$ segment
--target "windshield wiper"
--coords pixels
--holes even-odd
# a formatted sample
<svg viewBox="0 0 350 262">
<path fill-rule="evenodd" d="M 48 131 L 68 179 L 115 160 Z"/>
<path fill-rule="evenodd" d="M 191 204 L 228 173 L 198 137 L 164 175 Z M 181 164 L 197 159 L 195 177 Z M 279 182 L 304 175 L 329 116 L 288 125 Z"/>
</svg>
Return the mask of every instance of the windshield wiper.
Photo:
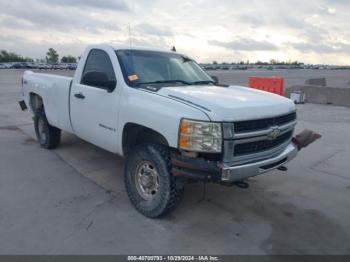
<svg viewBox="0 0 350 262">
<path fill-rule="evenodd" d="M 145 82 L 137 83 L 138 85 L 151 84 L 155 84 L 170 83 L 181 83 L 187 85 L 188 85 L 192 84 L 188 82 L 183 80 L 157 80 L 159 81 Z"/>
<path fill-rule="evenodd" d="M 203 81 L 199 81 L 191 82 L 190 84 L 194 85 L 209 84 L 216 84 L 216 82 L 211 80 L 205 80 Z"/>
</svg>

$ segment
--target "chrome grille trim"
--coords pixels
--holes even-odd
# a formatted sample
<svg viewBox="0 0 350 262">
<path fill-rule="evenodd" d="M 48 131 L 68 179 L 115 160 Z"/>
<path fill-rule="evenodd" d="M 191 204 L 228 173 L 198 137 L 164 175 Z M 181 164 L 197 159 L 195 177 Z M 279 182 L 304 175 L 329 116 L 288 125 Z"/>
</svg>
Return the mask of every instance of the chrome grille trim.
<svg viewBox="0 0 350 262">
<path fill-rule="evenodd" d="M 269 140 L 268 138 L 264 139 L 254 140 L 249 142 L 245 141 L 243 143 L 240 139 L 235 142 L 234 156 L 240 156 L 249 155 L 269 150 L 278 146 L 290 140 L 292 137 L 293 130 L 290 130 L 280 134 L 277 138 L 273 140 Z"/>
<path fill-rule="evenodd" d="M 224 142 L 223 147 L 224 151 L 223 160 L 224 162 L 234 166 L 237 165 L 249 163 L 253 163 L 257 161 L 264 160 L 275 156 L 279 154 L 290 144 L 296 123 L 296 112 L 292 112 L 281 116 L 267 118 L 268 120 L 277 119 L 274 123 L 279 121 L 284 123 L 279 125 L 277 124 L 270 125 L 263 129 L 246 132 L 241 132 L 239 133 L 235 132 L 235 124 L 237 123 L 227 122 L 223 123 L 223 128 Z M 253 153 L 235 155 L 235 146 L 243 144 L 257 142 L 270 139 L 271 132 L 277 128 L 281 131 L 277 138 L 289 132 L 292 134 L 279 142 L 275 147 L 272 142 L 271 145 L 274 147 L 269 148 L 263 143 L 257 144 L 262 146 L 263 150 L 259 150 L 257 146 L 257 151 Z M 241 121 L 244 122 L 250 122 L 259 121 L 259 119 L 255 120 Z M 291 119 L 291 122 L 283 122 L 287 119 Z"/>
<path fill-rule="evenodd" d="M 275 156 L 279 154 L 290 144 L 291 140 L 291 139 L 276 147 L 269 150 L 263 151 L 256 153 L 248 155 L 236 156 L 234 156 L 234 144 L 233 140 L 227 141 L 224 142 L 224 155 L 223 162 L 224 162 L 229 165 L 233 166 L 243 164 L 252 163 L 258 161 L 267 159 Z"/>
<path fill-rule="evenodd" d="M 252 137 L 261 136 L 265 136 L 271 132 L 272 130 L 272 126 L 271 126 L 267 129 L 261 130 L 259 131 L 243 133 L 237 133 L 233 134 L 233 138 L 236 139 L 240 139 Z M 286 132 L 295 127 L 296 123 L 296 121 L 294 121 L 284 125 L 278 126 L 281 131 L 281 133 L 284 132 Z"/>
</svg>

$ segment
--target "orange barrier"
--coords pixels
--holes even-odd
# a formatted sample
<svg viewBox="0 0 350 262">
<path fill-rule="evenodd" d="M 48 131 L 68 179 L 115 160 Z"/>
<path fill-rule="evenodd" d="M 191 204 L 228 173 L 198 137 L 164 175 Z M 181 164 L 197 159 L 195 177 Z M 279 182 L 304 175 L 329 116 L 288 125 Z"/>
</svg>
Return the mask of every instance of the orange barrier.
<svg viewBox="0 0 350 262">
<path fill-rule="evenodd" d="M 284 96 L 284 79 L 281 77 L 249 77 L 249 87 L 269 92 Z"/>
</svg>

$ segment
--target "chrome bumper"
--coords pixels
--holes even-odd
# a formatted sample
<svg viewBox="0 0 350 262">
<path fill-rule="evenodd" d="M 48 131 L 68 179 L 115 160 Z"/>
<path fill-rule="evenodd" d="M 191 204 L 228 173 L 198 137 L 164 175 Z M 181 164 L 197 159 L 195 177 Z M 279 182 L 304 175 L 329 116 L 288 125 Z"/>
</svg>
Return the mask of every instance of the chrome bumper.
<svg viewBox="0 0 350 262">
<path fill-rule="evenodd" d="M 260 161 L 242 165 L 232 166 L 223 166 L 221 173 L 221 181 L 239 181 L 251 177 L 256 176 L 263 173 L 268 172 L 281 166 L 288 162 L 296 156 L 298 151 L 296 146 L 291 142 L 285 149 L 282 153 L 275 157 Z"/>
</svg>

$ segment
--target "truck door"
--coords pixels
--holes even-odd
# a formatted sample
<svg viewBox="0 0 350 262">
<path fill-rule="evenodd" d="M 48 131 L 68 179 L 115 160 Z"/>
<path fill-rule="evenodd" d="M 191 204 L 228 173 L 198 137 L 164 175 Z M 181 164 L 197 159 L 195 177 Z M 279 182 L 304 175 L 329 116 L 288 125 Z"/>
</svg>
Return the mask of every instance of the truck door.
<svg viewBox="0 0 350 262">
<path fill-rule="evenodd" d="M 98 146 L 110 151 L 115 152 L 117 144 L 117 138 L 118 94 L 116 76 L 109 56 L 105 51 L 98 49 L 92 49 L 89 53 L 82 74 L 80 82 L 74 82 L 72 86 L 70 101 L 70 107 L 72 126 L 75 134 L 81 138 Z"/>
</svg>

